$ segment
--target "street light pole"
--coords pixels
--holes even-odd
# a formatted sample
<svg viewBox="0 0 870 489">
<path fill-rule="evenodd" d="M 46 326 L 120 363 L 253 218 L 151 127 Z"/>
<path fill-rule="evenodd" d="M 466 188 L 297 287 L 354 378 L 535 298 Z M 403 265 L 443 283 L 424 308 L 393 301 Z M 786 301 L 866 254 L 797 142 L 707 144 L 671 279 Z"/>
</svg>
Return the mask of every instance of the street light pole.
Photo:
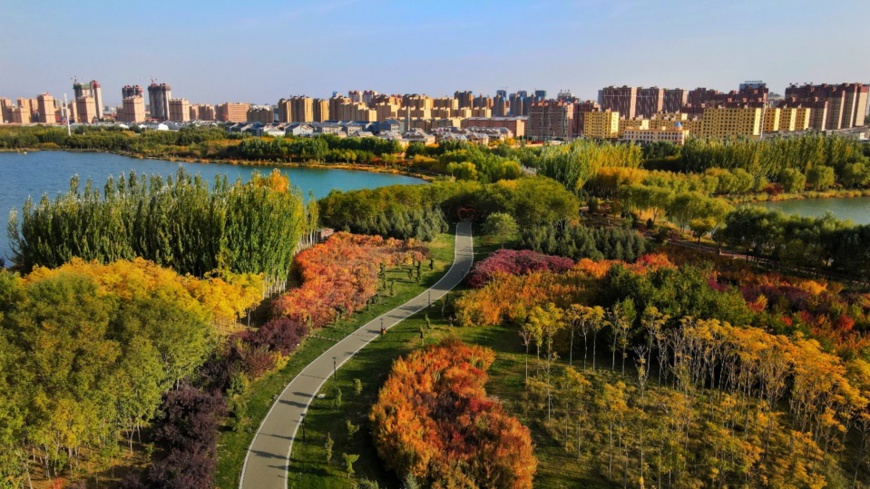
<svg viewBox="0 0 870 489">
<path fill-rule="evenodd" d="M 337 357 L 334 356 L 333 359 L 334 372 L 333 377 L 333 379 L 334 381 L 337 377 L 337 366 L 336 361 L 337 363 Z"/>
</svg>

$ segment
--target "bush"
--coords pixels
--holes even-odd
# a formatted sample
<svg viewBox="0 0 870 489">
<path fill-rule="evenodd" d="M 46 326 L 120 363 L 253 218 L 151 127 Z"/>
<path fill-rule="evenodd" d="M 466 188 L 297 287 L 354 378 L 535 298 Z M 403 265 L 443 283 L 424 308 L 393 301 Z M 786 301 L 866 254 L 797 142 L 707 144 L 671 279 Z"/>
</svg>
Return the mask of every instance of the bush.
<svg viewBox="0 0 870 489">
<path fill-rule="evenodd" d="M 535 271 L 544 270 L 555 272 L 565 272 L 573 266 L 573 260 L 563 257 L 548 255 L 528 250 L 517 251 L 513 250 L 499 250 L 475 265 L 468 277 L 468 285 L 473 288 L 479 288 L 488 283 L 495 274 L 500 273 L 515 275 L 520 275 Z"/>
</svg>

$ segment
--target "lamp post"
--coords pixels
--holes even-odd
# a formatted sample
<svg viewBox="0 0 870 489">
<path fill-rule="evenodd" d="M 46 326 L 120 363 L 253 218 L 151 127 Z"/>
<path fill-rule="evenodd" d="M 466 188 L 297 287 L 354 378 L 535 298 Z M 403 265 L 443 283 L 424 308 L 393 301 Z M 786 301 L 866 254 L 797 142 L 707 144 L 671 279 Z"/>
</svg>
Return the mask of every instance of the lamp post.
<svg viewBox="0 0 870 489">
<path fill-rule="evenodd" d="M 337 357 L 333 356 L 333 366 L 334 368 L 333 379 L 334 381 L 337 377 Z"/>
</svg>

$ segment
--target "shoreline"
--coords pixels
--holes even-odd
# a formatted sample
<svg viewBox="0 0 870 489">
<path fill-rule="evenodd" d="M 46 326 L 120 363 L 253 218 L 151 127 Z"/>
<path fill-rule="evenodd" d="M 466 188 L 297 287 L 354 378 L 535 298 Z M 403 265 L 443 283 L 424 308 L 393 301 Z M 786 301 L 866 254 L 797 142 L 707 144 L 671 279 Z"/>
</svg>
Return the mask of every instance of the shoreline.
<svg viewBox="0 0 870 489">
<path fill-rule="evenodd" d="M 21 153 L 47 151 L 78 153 L 86 153 L 109 154 L 126 157 L 133 159 L 204 164 L 223 164 L 237 166 L 248 166 L 252 167 L 265 166 L 284 168 L 301 168 L 329 170 L 334 169 L 374 173 L 400 175 L 416 178 L 429 183 L 441 175 L 425 174 L 399 168 L 391 168 L 374 165 L 317 162 L 313 161 L 303 162 L 294 162 L 263 160 L 247 160 L 207 159 L 186 157 L 168 156 L 163 157 L 116 151 L 59 148 L 32 148 L 0 149 L 0 153 Z"/>
<path fill-rule="evenodd" d="M 787 193 L 772 195 L 764 193 L 738 196 L 727 196 L 721 197 L 733 205 L 737 205 L 781 202 L 793 200 L 813 200 L 836 199 L 846 199 L 870 197 L 870 189 L 832 189 L 823 191 L 807 191 L 799 194 Z"/>
</svg>

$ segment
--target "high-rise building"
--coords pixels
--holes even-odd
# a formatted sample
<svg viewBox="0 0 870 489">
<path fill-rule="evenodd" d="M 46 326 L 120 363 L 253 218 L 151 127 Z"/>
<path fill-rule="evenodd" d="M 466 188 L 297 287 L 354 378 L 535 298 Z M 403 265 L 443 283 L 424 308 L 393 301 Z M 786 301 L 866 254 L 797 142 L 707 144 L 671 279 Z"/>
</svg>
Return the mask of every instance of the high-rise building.
<svg viewBox="0 0 870 489">
<path fill-rule="evenodd" d="M 292 122 L 312 122 L 314 119 L 314 101 L 312 98 L 303 96 L 296 96 L 291 98 L 291 108 Z"/>
<path fill-rule="evenodd" d="M 776 133 L 781 131 L 782 111 L 780 108 L 764 107 L 762 118 L 763 119 L 762 128 L 764 134 Z"/>
<path fill-rule="evenodd" d="M 721 138 L 735 138 L 739 137 L 756 138 L 760 136 L 762 113 L 762 109 L 749 107 L 737 108 L 730 108 L 721 107 L 717 108 L 705 108 L 702 120 L 702 137 Z"/>
<path fill-rule="evenodd" d="M 535 101 L 539 102 L 543 101 L 547 99 L 547 94 L 546 90 L 535 90 L 534 93 L 534 97 Z"/>
<path fill-rule="evenodd" d="M 131 123 L 135 123 L 144 122 L 146 119 L 146 115 L 144 99 L 143 95 L 136 95 L 123 98 L 121 107 L 118 112 L 117 119 L 122 122 Z"/>
<path fill-rule="evenodd" d="M 363 103 L 362 92 L 358 90 L 352 90 L 348 92 L 348 98 L 352 101 L 350 102 L 358 103 Z"/>
<path fill-rule="evenodd" d="M 807 84 L 800 86 L 793 84 L 786 88 L 784 104 L 790 106 L 801 105 L 811 107 L 813 111 L 811 127 L 817 130 L 846 129 L 863 125 L 866 115 L 868 96 L 870 86 L 858 83 L 844 83 L 837 85 L 823 84 L 819 85 Z M 821 114 L 824 105 L 825 116 Z"/>
<path fill-rule="evenodd" d="M 167 120 L 169 117 L 169 101 L 171 98 L 171 87 L 167 84 L 163 83 L 161 84 L 153 83 L 148 87 L 150 110 L 151 118 L 159 120 Z"/>
<path fill-rule="evenodd" d="M 664 105 L 664 89 L 653 87 L 646 88 L 640 87 L 637 89 L 636 116 L 648 118 L 655 114 L 663 111 Z"/>
<path fill-rule="evenodd" d="M 496 91 L 496 96 L 500 96 L 505 99 L 509 98 L 508 97 L 507 91 L 503 89 L 500 89 Z"/>
<path fill-rule="evenodd" d="M 190 113 L 190 120 L 208 121 L 212 121 L 216 120 L 214 106 L 209 104 L 194 104 L 196 105 L 191 105 L 189 109 Z"/>
<path fill-rule="evenodd" d="M 371 90 L 365 90 L 362 94 L 362 102 L 370 106 L 372 105 L 375 98 L 379 95 L 377 91 Z"/>
<path fill-rule="evenodd" d="M 682 108 L 686 105 L 688 97 L 688 92 L 686 89 L 663 89 L 663 102 L 661 112 L 670 113 L 674 113 L 681 112 Z"/>
<path fill-rule="evenodd" d="M 53 96 L 47 93 L 39 94 L 37 98 L 38 104 L 38 122 L 45 124 L 54 124 L 57 122 L 56 117 L 56 110 Z"/>
<path fill-rule="evenodd" d="M 94 101 L 94 97 L 91 95 L 84 95 L 76 98 L 76 108 L 77 122 L 85 124 L 91 124 L 97 119 Z"/>
<path fill-rule="evenodd" d="M 92 80 L 89 85 L 91 94 L 94 100 L 96 118 L 99 120 L 103 118 L 104 114 L 104 110 L 102 94 L 101 86 L 99 82 L 95 80 Z"/>
<path fill-rule="evenodd" d="M 577 97 L 568 89 L 564 89 L 559 91 L 557 95 L 557 100 L 561 102 L 570 103 L 574 103 L 578 101 Z"/>
<path fill-rule="evenodd" d="M 281 123 L 287 123 L 292 121 L 292 103 L 290 99 L 281 98 L 277 103 L 277 107 L 278 121 Z"/>
<path fill-rule="evenodd" d="M 585 114 L 594 111 L 600 111 L 601 107 L 597 102 L 590 100 L 583 102 L 577 102 L 572 105 L 573 109 L 572 128 L 572 137 L 578 137 L 583 135 L 585 119 Z"/>
<path fill-rule="evenodd" d="M 215 112 L 216 120 L 223 122 L 247 122 L 247 112 L 250 107 L 250 103 L 234 103 L 229 102 L 215 106 Z"/>
<path fill-rule="evenodd" d="M 510 106 L 510 116 L 527 116 L 530 103 L 530 99 L 529 99 L 526 91 L 518 91 L 518 92 L 511 94 L 509 98 Z"/>
<path fill-rule="evenodd" d="M 473 99 L 473 104 L 472 108 L 482 108 L 491 109 L 493 105 L 493 99 L 490 97 L 481 94 Z"/>
<path fill-rule="evenodd" d="M 264 124 L 272 124 L 275 120 L 275 110 L 270 106 L 262 105 L 264 106 L 250 106 L 246 113 L 246 122 L 256 122 Z"/>
<path fill-rule="evenodd" d="M 585 138 L 604 139 L 614 139 L 618 137 L 620 125 L 620 114 L 614 111 L 607 110 L 603 111 L 593 111 L 585 113 L 584 121 L 583 134 Z"/>
<path fill-rule="evenodd" d="M 125 85 L 122 89 L 122 99 L 124 98 L 136 96 L 144 96 L 144 91 L 141 86 L 137 85 Z"/>
<path fill-rule="evenodd" d="M 618 112 L 623 117 L 629 119 L 635 118 L 637 114 L 637 87 L 624 86 L 620 87 L 609 86 L 599 91 L 599 103 L 604 111 Z"/>
<path fill-rule="evenodd" d="M 469 91 L 457 91 L 454 93 L 454 97 L 458 102 L 458 108 L 473 108 L 473 98 L 474 100 L 473 92 Z"/>
<path fill-rule="evenodd" d="M 572 131 L 573 109 L 572 104 L 568 104 L 555 101 L 532 102 L 529 112 L 527 128 L 527 136 L 531 139 L 545 140 L 558 139 L 568 139 L 572 137 Z"/>
<path fill-rule="evenodd" d="M 169 104 L 169 121 L 186 122 L 190 120 L 190 105 L 188 100 L 183 98 L 176 99 L 170 99 Z"/>
<path fill-rule="evenodd" d="M 0 98 L 0 123 L 12 123 L 12 109 L 13 107 L 12 100 L 8 98 Z"/>
<path fill-rule="evenodd" d="M 313 122 L 327 122 L 330 118 L 330 101 L 326 99 L 318 99 L 313 100 Z"/>
<path fill-rule="evenodd" d="M 506 117 L 510 115 L 509 108 L 509 103 L 505 95 L 500 94 L 495 97 L 493 101 L 492 113 L 494 117 Z"/>
</svg>

